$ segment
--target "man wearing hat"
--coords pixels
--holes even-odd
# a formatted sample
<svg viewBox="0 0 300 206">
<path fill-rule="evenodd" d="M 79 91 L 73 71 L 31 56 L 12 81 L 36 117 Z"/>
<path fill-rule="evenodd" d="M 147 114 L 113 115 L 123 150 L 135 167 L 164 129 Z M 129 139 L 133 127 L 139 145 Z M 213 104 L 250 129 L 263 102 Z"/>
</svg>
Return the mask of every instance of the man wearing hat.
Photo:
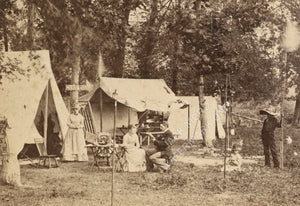
<svg viewBox="0 0 300 206">
<path fill-rule="evenodd" d="M 262 137 L 262 141 L 264 148 L 265 162 L 265 166 L 271 167 L 270 166 L 270 157 L 269 152 L 270 150 L 272 155 L 274 166 L 274 168 L 279 168 L 279 163 L 274 133 L 275 129 L 281 127 L 282 117 L 279 123 L 278 119 L 274 116 L 277 116 L 275 109 L 268 109 L 264 110 L 260 110 L 260 114 L 264 115 L 268 115 L 263 124 L 263 125 L 261 137 Z"/>
</svg>

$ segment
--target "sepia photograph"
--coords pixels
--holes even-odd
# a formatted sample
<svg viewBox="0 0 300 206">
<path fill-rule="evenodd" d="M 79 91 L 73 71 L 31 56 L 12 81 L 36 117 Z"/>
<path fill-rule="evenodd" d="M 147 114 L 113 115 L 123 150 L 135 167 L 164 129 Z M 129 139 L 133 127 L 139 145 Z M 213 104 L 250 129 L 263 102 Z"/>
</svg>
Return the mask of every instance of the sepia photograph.
<svg viewBox="0 0 300 206">
<path fill-rule="evenodd" d="M 300 206 L 300 0 L 0 0 L 0 206 L 197 206 Z"/>
</svg>

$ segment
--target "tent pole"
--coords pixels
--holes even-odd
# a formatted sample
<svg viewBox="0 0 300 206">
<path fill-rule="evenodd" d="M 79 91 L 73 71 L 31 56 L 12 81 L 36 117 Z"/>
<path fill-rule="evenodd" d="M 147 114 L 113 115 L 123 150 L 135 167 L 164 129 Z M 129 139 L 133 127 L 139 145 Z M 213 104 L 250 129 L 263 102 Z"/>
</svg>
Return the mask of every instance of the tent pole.
<svg viewBox="0 0 300 206">
<path fill-rule="evenodd" d="M 45 104 L 44 119 L 44 142 L 46 153 L 47 154 L 48 154 L 47 151 L 47 135 L 48 119 L 48 97 L 49 99 L 48 94 L 48 86 L 49 82 L 48 80 L 45 90 Z"/>
<path fill-rule="evenodd" d="M 149 110 L 147 110 L 144 112 L 143 113 L 139 119 L 139 121 L 147 114 Z"/>
<path fill-rule="evenodd" d="M 103 108 L 103 93 L 101 87 L 100 89 L 100 97 L 99 95 L 100 99 L 99 103 L 100 105 L 100 132 L 104 131 L 103 130 L 103 114 L 102 116 Z"/>
<path fill-rule="evenodd" d="M 190 103 L 188 106 L 188 140 L 190 140 Z"/>
<path fill-rule="evenodd" d="M 128 128 L 131 123 L 131 116 L 130 118 L 131 113 L 131 109 L 132 108 L 128 107 Z"/>
<path fill-rule="evenodd" d="M 196 138 L 195 137 L 196 130 L 198 125 L 198 122 L 201 120 L 197 119 L 196 126 L 195 126 L 192 139 Z"/>
<path fill-rule="evenodd" d="M 115 148 L 116 138 L 116 125 L 117 109 L 117 102 L 115 99 L 114 108 L 114 121 L 113 138 L 113 144 L 112 161 L 112 176 L 111 193 L 111 206 L 113 206 L 114 190 L 114 166 L 115 168 L 114 163 Z"/>
</svg>

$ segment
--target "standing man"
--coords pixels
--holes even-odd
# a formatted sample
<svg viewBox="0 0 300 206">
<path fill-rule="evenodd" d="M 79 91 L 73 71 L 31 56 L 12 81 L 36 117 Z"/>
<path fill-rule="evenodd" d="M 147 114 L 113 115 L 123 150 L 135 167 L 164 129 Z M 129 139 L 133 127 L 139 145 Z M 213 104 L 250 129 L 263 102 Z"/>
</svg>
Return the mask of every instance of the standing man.
<svg viewBox="0 0 300 206">
<path fill-rule="evenodd" d="M 150 133 L 149 134 L 154 140 L 155 138 L 154 142 L 155 148 L 151 150 L 146 150 L 146 155 L 148 167 L 149 170 L 153 169 L 153 164 L 157 165 L 157 166 L 165 172 L 168 171 L 171 165 L 172 160 L 170 159 L 172 156 L 172 152 L 171 147 L 174 141 L 174 137 L 171 131 L 169 130 L 167 122 L 163 122 L 165 123 L 160 124 L 160 129 L 161 129 L 163 133 L 161 134 L 156 138 Z"/>
<path fill-rule="evenodd" d="M 273 157 L 274 168 L 279 168 L 279 163 L 277 151 L 276 147 L 276 143 L 274 133 L 275 129 L 281 127 L 282 117 L 281 118 L 280 123 L 276 118 L 276 113 L 272 111 L 268 110 L 260 110 L 260 114 L 266 114 L 268 118 L 264 121 L 262 131 L 261 138 L 262 136 L 262 141 L 264 148 L 265 162 L 265 166 L 271 167 L 270 161 L 270 157 L 269 152 L 271 149 L 272 159 Z"/>
</svg>

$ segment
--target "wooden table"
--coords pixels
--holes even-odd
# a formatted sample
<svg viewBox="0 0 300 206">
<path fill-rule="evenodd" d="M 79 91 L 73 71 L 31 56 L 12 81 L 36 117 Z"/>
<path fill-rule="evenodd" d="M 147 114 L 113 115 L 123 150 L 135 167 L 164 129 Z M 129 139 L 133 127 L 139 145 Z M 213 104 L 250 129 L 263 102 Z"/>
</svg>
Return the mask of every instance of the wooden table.
<svg viewBox="0 0 300 206">
<path fill-rule="evenodd" d="M 147 137 L 147 143 L 148 147 L 150 145 L 150 141 L 151 137 L 150 134 L 154 135 L 153 136 L 165 133 L 163 132 L 140 132 L 140 142 L 141 146 L 143 142 Z M 142 136 L 144 135 L 145 137 Z"/>
</svg>

